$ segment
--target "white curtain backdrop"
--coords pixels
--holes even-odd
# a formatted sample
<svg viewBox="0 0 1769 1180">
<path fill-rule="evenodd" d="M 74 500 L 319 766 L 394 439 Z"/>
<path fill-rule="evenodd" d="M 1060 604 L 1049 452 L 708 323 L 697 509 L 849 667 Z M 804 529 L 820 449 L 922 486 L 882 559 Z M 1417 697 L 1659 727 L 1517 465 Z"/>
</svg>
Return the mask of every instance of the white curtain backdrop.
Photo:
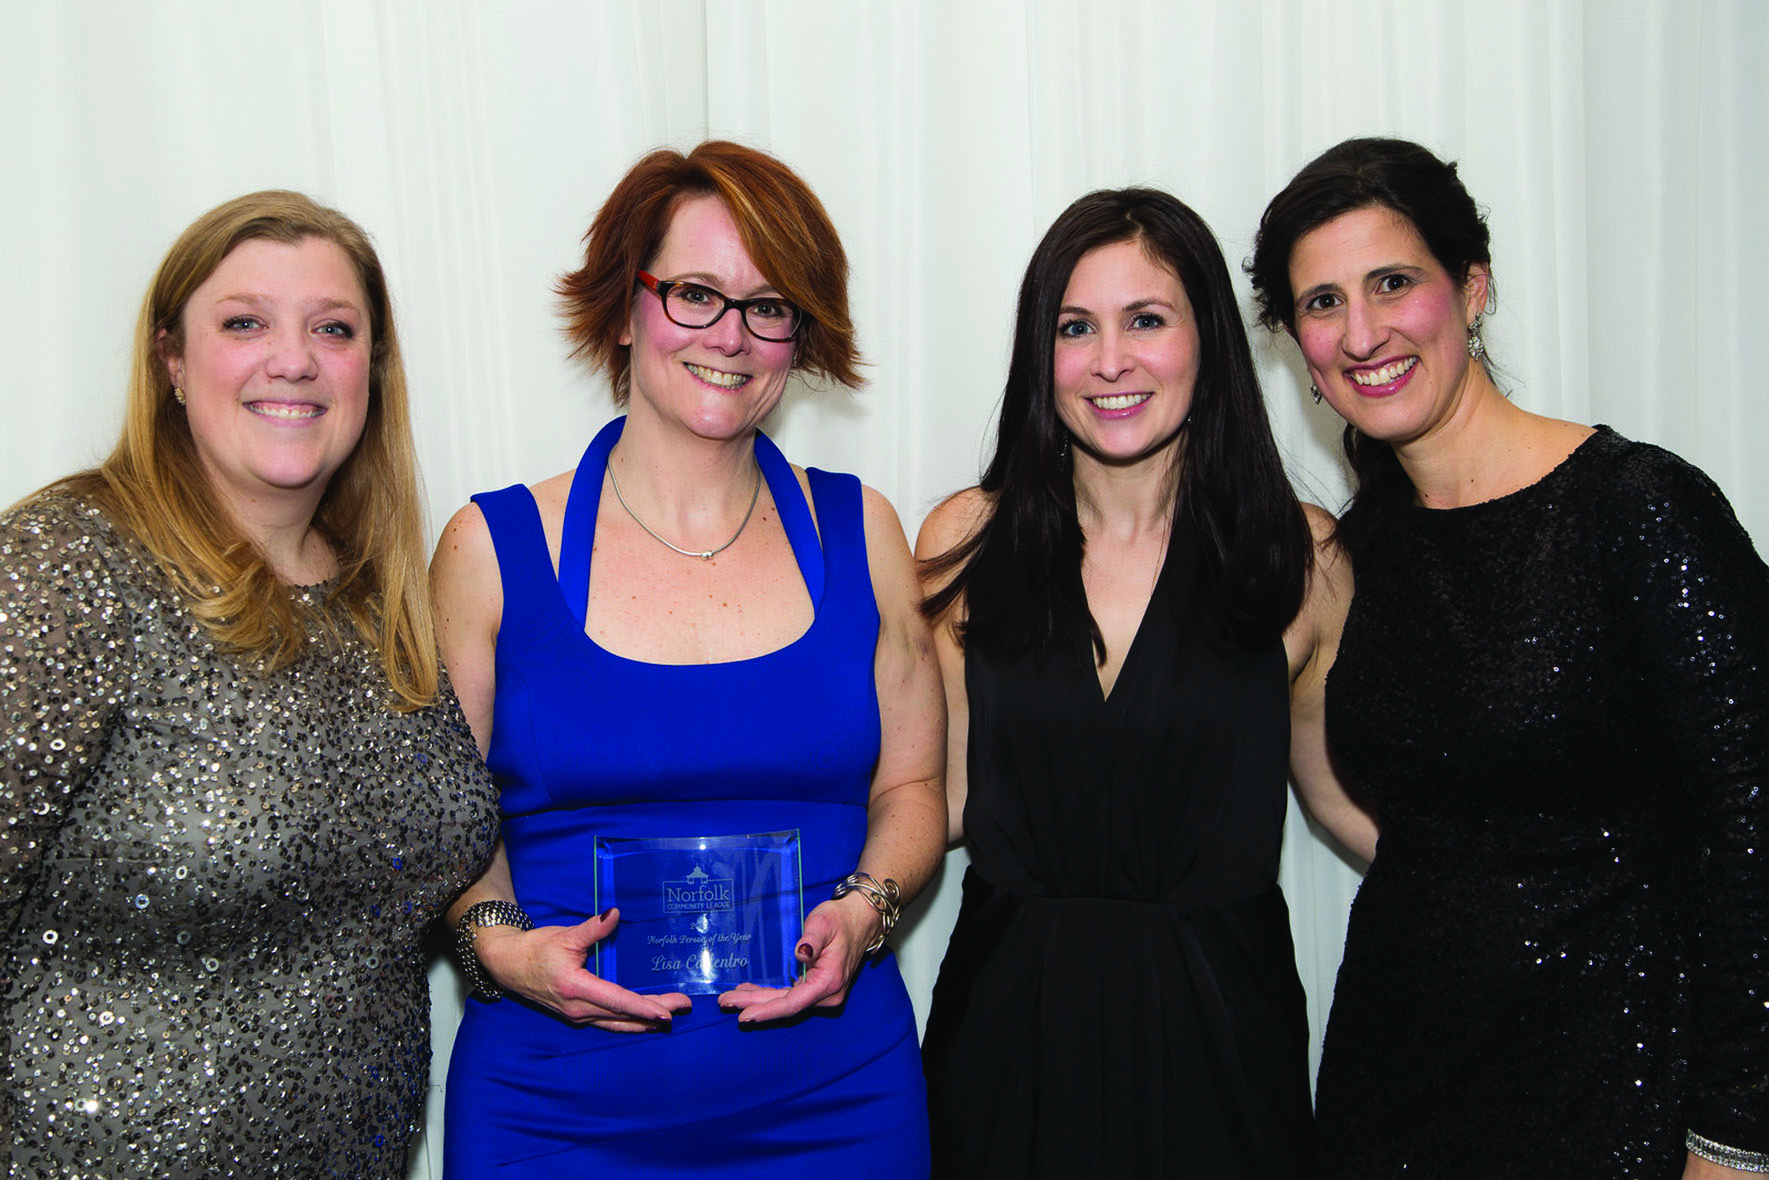
<svg viewBox="0 0 1769 1180">
<path fill-rule="evenodd" d="M 150 272 L 174 236 L 202 210 L 253 188 L 296 187 L 344 209 L 374 233 L 390 270 L 410 374 L 433 525 L 474 492 L 565 470 L 612 407 L 604 385 L 566 362 L 550 288 L 612 183 L 646 149 L 720 135 L 772 150 L 800 170 L 825 201 L 852 255 L 854 305 L 872 380 L 863 391 L 794 389 L 770 428 L 795 461 L 855 471 L 894 500 L 911 532 L 938 498 L 975 480 L 989 444 L 1020 272 L 1043 229 L 1070 200 L 1093 187 L 1150 184 L 1177 192 L 1214 226 L 1232 263 L 1245 258 L 1262 205 L 1308 158 L 1350 134 L 1406 135 L 1460 161 L 1466 183 L 1490 213 L 1499 304 L 1487 336 L 1509 392 L 1529 409 L 1613 426 L 1680 452 L 1719 480 L 1755 537 L 1769 539 L 1769 407 L 1747 357 L 1769 267 L 1763 196 L 1769 189 L 1769 6 L 1754 0 L 795 0 L 288 0 L 257 3 L 0 0 L 0 354 L 6 362 L 0 503 L 103 455 L 118 431 L 130 328 Z M 1292 809 L 1282 868 L 1316 1040 L 1327 1011 L 1356 876 Z M 1333 508 L 1345 494 L 1333 416 L 1311 405 L 1293 346 L 1255 337 L 1271 413 L 1297 487 Z M 964 855 L 956 852 L 899 946 L 922 1015 L 955 910 Z M 436 1096 L 461 999 L 451 964 L 436 963 Z M 438 1175 L 441 1111 L 434 1102 L 412 1175 Z"/>
</svg>

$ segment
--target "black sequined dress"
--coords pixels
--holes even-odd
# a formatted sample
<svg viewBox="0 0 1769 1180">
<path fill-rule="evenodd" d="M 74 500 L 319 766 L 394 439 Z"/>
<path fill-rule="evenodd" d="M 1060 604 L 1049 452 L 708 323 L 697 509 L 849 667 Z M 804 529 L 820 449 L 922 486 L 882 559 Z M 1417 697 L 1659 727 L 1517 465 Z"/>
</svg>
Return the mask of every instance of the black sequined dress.
<svg viewBox="0 0 1769 1180">
<path fill-rule="evenodd" d="M 409 1140 L 426 1094 L 430 1039 L 422 931 L 484 866 L 496 835 L 496 796 L 451 691 L 431 708 L 395 713 L 378 657 L 337 610 L 326 638 L 320 590 L 303 591 L 313 638 L 295 665 L 269 675 L 218 650 L 155 565 L 99 512 L 68 496 L 48 495 L 0 517 L 0 1085 L 0 1137 L 13 1177 L 404 1177 Z"/>
<path fill-rule="evenodd" d="M 1769 1152 L 1769 619 L 1769 573 L 1714 484 L 1675 456 L 1601 429 L 1537 484 L 1492 502 L 1454 510 L 1409 509 L 1355 562 L 1356 592 L 1327 691 L 1327 727 L 1334 756 L 1373 797 L 1383 827 L 1377 856 L 1356 898 L 1326 1037 L 1316 1100 L 1323 1178 L 1551 1176 L 1655 1180 L 1681 1175 L 1686 1130 L 1749 1152 Z"/>
</svg>

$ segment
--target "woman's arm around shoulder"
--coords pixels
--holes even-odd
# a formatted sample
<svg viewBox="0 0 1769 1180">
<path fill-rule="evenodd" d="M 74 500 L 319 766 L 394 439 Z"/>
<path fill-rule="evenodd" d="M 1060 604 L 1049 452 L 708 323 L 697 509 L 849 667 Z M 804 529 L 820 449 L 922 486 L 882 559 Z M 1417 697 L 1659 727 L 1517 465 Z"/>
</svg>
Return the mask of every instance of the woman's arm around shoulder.
<svg viewBox="0 0 1769 1180">
<path fill-rule="evenodd" d="M 946 795 L 948 807 L 948 844 L 956 846 L 963 838 L 963 816 L 968 790 L 967 766 L 968 744 L 968 703 L 963 652 L 958 630 L 965 616 L 965 605 L 961 597 L 932 622 L 934 641 L 947 707 Z M 923 596 L 938 592 L 955 576 L 956 570 L 929 571 L 927 564 L 966 543 L 986 521 L 991 506 L 988 495 L 974 486 L 954 494 L 935 507 L 924 520 L 916 540 L 915 556 L 923 573 Z"/>
<path fill-rule="evenodd" d="M 543 926 L 526 932 L 509 925 L 478 926 L 472 949 L 485 972 L 504 990 L 515 992 L 571 1020 L 618 1032 L 648 1031 L 668 1025 L 673 1011 L 685 1010 L 690 1002 L 683 995 L 641 996 L 598 978 L 584 967 L 589 949 L 618 925 L 618 913 L 611 911 L 572 926 Z M 488 524 L 477 505 L 469 503 L 450 519 L 439 540 L 430 570 L 441 654 L 482 755 L 489 749 L 494 708 L 496 645 L 503 603 L 500 571 Z M 488 870 L 451 905 L 446 918 L 453 929 L 472 906 L 485 901 L 517 901 L 505 850 L 500 841 Z"/>
<path fill-rule="evenodd" d="M 880 705 L 881 753 L 871 786 L 867 843 L 858 868 L 880 878 L 888 876 L 898 880 L 905 903 L 917 895 L 932 877 L 943 855 L 947 821 L 945 791 L 946 713 L 932 631 L 920 612 L 921 592 L 915 564 L 897 513 L 882 495 L 869 488 L 864 490 L 868 559 L 881 622 L 873 672 Z"/>
<path fill-rule="evenodd" d="M 945 710 L 931 632 L 919 611 L 920 587 L 898 515 L 882 495 L 865 487 L 863 497 L 867 554 L 880 624 L 874 659 L 874 675 L 880 713 L 881 747 L 870 790 L 866 840 L 856 869 L 877 881 L 895 880 L 905 905 L 929 882 L 943 855 L 946 811 L 943 777 L 945 750 Z M 812 1006 L 840 1005 L 869 945 L 882 931 L 882 917 L 861 894 L 851 893 L 841 899 L 822 902 L 808 914 L 797 955 L 807 965 L 802 979 L 788 990 L 743 987 L 721 995 L 720 1005 L 739 1012 L 744 1024 L 783 1019 Z"/>
<path fill-rule="evenodd" d="M 1315 505 L 1304 504 L 1316 548 L 1302 608 L 1284 636 L 1291 680 L 1291 774 L 1299 795 L 1312 818 L 1347 849 L 1367 863 L 1374 858 L 1379 832 L 1375 817 L 1365 801 L 1338 776 L 1329 754 L 1324 724 L 1325 682 L 1334 661 L 1353 588 L 1350 560 L 1332 539 L 1333 517 Z"/>
</svg>

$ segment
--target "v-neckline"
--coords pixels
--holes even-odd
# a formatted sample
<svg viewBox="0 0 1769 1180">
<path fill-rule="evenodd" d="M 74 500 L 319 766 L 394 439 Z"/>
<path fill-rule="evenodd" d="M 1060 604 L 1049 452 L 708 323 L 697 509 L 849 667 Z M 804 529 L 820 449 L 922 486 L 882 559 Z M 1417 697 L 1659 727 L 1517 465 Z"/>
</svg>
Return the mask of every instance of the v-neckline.
<svg viewBox="0 0 1769 1180">
<path fill-rule="evenodd" d="M 1089 671 L 1101 705 L 1109 707 L 1120 686 L 1124 683 L 1148 625 L 1151 611 L 1163 594 L 1170 567 L 1173 561 L 1177 528 L 1170 530 L 1167 546 L 1156 578 L 1111 687 L 1107 689 L 1100 677 L 1100 666 L 1093 656 L 1091 641 L 1088 647 Z M 1087 606 L 1091 613 L 1091 604 Z"/>
</svg>

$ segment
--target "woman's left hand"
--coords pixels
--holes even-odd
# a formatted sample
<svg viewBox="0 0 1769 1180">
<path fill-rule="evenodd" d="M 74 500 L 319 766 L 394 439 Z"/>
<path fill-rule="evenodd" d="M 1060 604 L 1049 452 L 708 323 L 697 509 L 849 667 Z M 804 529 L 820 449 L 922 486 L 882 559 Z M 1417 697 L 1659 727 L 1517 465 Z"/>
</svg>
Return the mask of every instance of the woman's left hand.
<svg viewBox="0 0 1769 1180">
<path fill-rule="evenodd" d="M 802 976 L 791 988 L 766 988 L 745 982 L 717 997 L 722 1010 L 738 1012 L 741 1025 L 783 1020 L 812 1007 L 835 1007 L 844 1003 L 851 983 L 865 957 L 865 949 L 877 934 L 882 919 L 864 898 L 852 893 L 842 899 L 823 902 L 808 915 L 795 955 L 806 966 Z"/>
</svg>

